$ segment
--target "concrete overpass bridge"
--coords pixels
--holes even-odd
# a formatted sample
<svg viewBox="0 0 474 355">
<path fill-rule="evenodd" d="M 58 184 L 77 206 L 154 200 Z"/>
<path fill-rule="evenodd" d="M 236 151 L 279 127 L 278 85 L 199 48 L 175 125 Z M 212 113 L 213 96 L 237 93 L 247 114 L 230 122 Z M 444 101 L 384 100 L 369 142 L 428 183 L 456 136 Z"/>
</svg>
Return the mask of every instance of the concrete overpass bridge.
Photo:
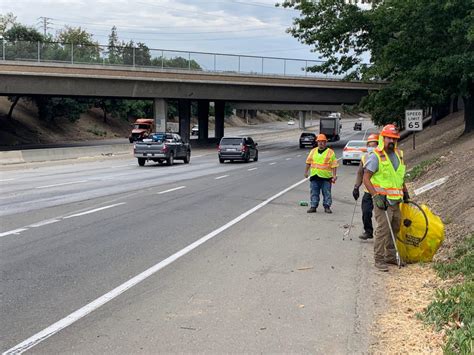
<svg viewBox="0 0 474 355">
<path fill-rule="evenodd" d="M 167 99 L 178 100 L 180 133 L 184 140 L 189 140 L 190 132 L 191 101 L 198 101 L 199 140 L 208 141 L 209 102 L 214 102 L 215 116 L 215 137 L 218 139 L 224 135 L 224 110 L 226 102 L 232 102 L 238 105 L 255 108 L 278 107 L 283 110 L 285 106 L 300 111 L 300 123 L 304 128 L 305 111 L 316 108 L 332 110 L 343 104 L 356 104 L 371 90 L 377 90 L 381 84 L 370 84 L 359 82 L 349 82 L 341 80 L 302 76 L 251 74 L 235 72 L 210 72 L 199 70 L 165 69 L 130 66 L 119 66 L 88 64 L 73 64 L 0 60 L 0 95 L 43 95 L 77 97 L 97 97 L 139 99 L 153 99 L 157 130 L 165 130 L 167 117 Z"/>
</svg>

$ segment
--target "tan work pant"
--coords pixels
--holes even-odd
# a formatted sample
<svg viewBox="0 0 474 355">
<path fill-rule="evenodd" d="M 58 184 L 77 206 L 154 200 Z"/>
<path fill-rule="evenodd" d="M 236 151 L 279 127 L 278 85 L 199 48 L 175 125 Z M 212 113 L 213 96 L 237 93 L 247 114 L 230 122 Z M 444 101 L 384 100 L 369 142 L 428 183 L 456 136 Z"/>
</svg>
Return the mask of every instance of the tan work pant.
<svg viewBox="0 0 474 355">
<path fill-rule="evenodd" d="M 374 213 L 376 224 L 374 235 L 374 255 L 376 263 L 382 263 L 388 261 L 392 261 L 396 260 L 396 256 L 395 247 L 393 243 L 386 215 L 384 210 L 374 206 Z M 400 229 L 401 217 L 401 213 L 398 204 L 388 207 L 387 211 L 389 219 L 391 223 L 394 234 L 396 236 Z"/>
</svg>

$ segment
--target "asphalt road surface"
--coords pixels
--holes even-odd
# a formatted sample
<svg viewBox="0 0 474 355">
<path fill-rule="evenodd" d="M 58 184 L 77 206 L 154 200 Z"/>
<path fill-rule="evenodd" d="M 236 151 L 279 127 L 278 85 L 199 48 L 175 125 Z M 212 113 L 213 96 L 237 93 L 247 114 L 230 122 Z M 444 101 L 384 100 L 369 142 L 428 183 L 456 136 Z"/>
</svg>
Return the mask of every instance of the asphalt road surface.
<svg viewBox="0 0 474 355">
<path fill-rule="evenodd" d="M 1 297 L 0 348 L 1 352 L 62 353 L 264 352 L 353 353 L 367 352 L 373 300 L 378 297 L 370 287 L 374 278 L 371 263 L 371 243 L 360 243 L 355 235 L 360 229 L 360 213 L 358 208 L 352 242 L 341 240 L 353 211 L 352 188 L 356 166 L 339 166 L 339 179 L 333 190 L 333 214 L 306 214 L 306 208 L 298 206 L 298 200 L 309 200 L 308 182 L 303 180 L 304 163 L 308 150 L 299 150 L 296 140 L 262 146 L 258 162 L 219 164 L 215 152 L 193 156 L 190 165 L 178 163 L 171 167 L 152 164 L 140 168 L 132 158 L 25 168 L 0 172 L 0 198 Z M 345 138 L 360 139 L 364 133 L 345 130 Z M 339 158 L 344 140 L 333 145 Z"/>
</svg>

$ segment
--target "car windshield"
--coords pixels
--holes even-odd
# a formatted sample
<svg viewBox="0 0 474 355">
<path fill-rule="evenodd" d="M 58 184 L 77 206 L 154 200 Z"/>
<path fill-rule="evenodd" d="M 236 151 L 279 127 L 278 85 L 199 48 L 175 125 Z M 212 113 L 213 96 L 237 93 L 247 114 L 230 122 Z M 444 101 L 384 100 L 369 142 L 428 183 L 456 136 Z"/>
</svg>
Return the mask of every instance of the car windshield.
<svg viewBox="0 0 474 355">
<path fill-rule="evenodd" d="M 148 129 L 149 127 L 149 125 L 145 124 L 135 124 L 134 127 L 134 129 Z"/>
<path fill-rule="evenodd" d="M 240 138 L 223 138 L 221 142 L 221 145 L 240 145 L 242 143 L 242 139 Z"/>
<path fill-rule="evenodd" d="M 360 148 L 365 147 L 366 143 L 365 141 L 351 141 L 347 143 L 347 147 L 356 148 Z"/>
</svg>

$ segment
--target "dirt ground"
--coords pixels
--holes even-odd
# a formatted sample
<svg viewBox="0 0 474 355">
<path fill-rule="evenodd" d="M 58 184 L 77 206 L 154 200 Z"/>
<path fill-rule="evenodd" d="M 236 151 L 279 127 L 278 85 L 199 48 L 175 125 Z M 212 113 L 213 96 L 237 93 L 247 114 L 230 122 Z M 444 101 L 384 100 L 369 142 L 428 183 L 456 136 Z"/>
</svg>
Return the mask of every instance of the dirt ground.
<svg viewBox="0 0 474 355">
<path fill-rule="evenodd" d="M 464 127 L 463 111 L 445 118 L 435 126 L 426 127 L 423 132 L 416 135 L 416 150 L 412 146 L 412 137 L 409 137 L 399 145 L 404 152 L 408 171 L 425 160 L 435 159 L 433 163 L 426 169 L 425 173 L 413 182 L 407 184 L 413 201 L 425 204 L 436 214 L 440 216 L 445 224 L 445 240 L 434 259 L 446 259 L 450 249 L 463 237 L 474 231 L 474 202 L 472 198 L 474 186 L 474 134 L 462 135 Z M 425 265 L 415 264 L 401 269 L 391 268 L 389 273 L 382 276 L 385 281 L 385 288 L 387 305 L 379 311 L 372 332 L 376 340 L 371 347 L 370 352 L 378 354 L 441 354 L 445 334 L 436 332 L 416 318 L 416 313 L 422 311 L 432 299 L 436 289 L 445 287 L 449 281 L 441 281 L 429 264 Z M 445 176 L 449 177 L 447 182 L 415 197 L 414 190 Z"/>
</svg>

